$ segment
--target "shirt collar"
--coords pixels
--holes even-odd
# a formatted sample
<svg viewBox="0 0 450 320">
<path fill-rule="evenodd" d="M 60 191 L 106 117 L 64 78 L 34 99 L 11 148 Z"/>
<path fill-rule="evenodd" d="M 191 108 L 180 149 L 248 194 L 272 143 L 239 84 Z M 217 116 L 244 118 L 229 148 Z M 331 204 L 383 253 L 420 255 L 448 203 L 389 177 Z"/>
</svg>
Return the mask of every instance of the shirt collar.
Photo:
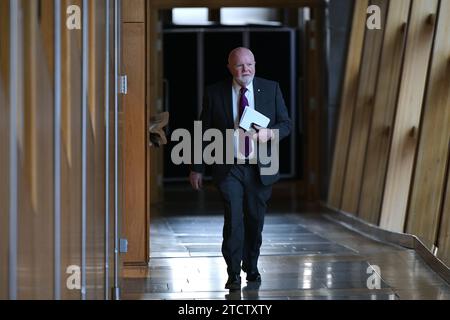
<svg viewBox="0 0 450 320">
<path fill-rule="evenodd" d="M 240 93 L 241 85 L 239 85 L 234 79 L 233 81 L 233 89 L 236 95 L 239 95 Z M 250 94 L 253 93 L 253 80 L 246 88 Z"/>
</svg>

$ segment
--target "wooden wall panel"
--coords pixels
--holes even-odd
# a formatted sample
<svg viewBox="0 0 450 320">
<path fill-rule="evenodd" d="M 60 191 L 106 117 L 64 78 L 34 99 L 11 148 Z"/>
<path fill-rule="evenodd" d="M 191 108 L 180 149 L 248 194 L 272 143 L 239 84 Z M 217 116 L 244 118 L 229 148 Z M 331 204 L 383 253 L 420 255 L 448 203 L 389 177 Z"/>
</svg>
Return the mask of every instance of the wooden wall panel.
<svg viewBox="0 0 450 320">
<path fill-rule="evenodd" d="M 33 218 L 38 211 L 38 189 L 39 183 L 37 175 L 38 171 L 38 158 L 37 149 L 38 145 L 37 120 L 36 113 L 39 102 L 37 95 L 38 79 L 37 74 L 39 67 L 37 62 L 44 63 L 39 60 L 38 48 L 42 48 L 42 43 L 38 44 L 40 34 L 39 30 L 38 13 L 38 2 L 34 1 L 27 6 L 23 4 L 24 30 L 23 34 L 24 46 L 24 52 L 23 57 L 19 57 L 19 60 L 23 61 L 26 72 L 23 85 L 26 93 L 23 98 L 23 112 L 19 112 L 23 120 L 24 145 L 21 154 L 23 158 L 20 162 L 21 168 L 20 173 L 22 185 L 28 186 L 26 189 L 21 189 L 19 193 L 20 204 L 19 225 L 19 243 L 34 243 L 35 237 L 33 226 Z M 32 272 L 28 271 L 28 274 L 19 272 L 19 292 L 22 298 L 33 298 L 31 290 L 26 291 L 20 288 L 31 288 L 36 284 L 38 280 Z M 20 251 L 26 249 L 19 246 L 19 265 L 24 269 L 32 270 L 35 266 L 33 264 L 33 254 L 20 254 Z"/>
<path fill-rule="evenodd" d="M 381 10 L 381 23 L 382 29 L 367 30 L 366 33 L 361 65 L 357 95 L 354 108 L 350 143 L 344 179 L 344 183 L 341 207 L 343 211 L 356 214 L 358 207 L 359 197 L 361 189 L 362 177 L 371 117 L 374 104 L 374 100 L 377 81 L 385 25 L 388 0 L 375 0 L 370 2 L 370 5 L 377 5 Z"/>
<path fill-rule="evenodd" d="M 438 248 L 439 248 L 437 256 L 448 266 L 450 266 L 450 168 L 450 153 L 449 155 L 447 173 L 446 192 L 444 195 L 444 199 L 439 234 L 438 243 Z"/>
<path fill-rule="evenodd" d="M 135 22 L 139 22 L 144 23 L 145 21 L 145 0 L 123 0 L 122 3 L 122 22 L 130 22 L 128 23 Z"/>
<path fill-rule="evenodd" d="M 450 39 L 450 1 L 441 1 L 440 9 L 437 26 L 426 98 L 423 109 L 420 138 L 409 207 L 406 232 L 418 235 L 427 247 L 431 248 L 436 243 L 442 200 L 444 192 L 446 168 L 449 150 L 450 132 Z"/>
<path fill-rule="evenodd" d="M 53 0 L 32 1 L 20 0 L 19 38 L 19 88 L 17 108 L 19 189 L 17 194 L 19 206 L 17 238 L 18 242 L 18 299 L 54 299 L 54 185 L 54 39 L 54 15 Z M 69 275 L 65 272 L 69 266 L 81 266 L 81 68 L 81 32 L 77 30 L 70 31 L 64 27 L 67 6 L 71 4 L 81 5 L 81 0 L 62 0 L 62 96 L 61 205 L 61 285 L 62 299 L 80 299 L 80 290 L 69 290 L 65 285 Z M 90 2 L 91 18 L 93 14 L 97 19 L 90 19 L 91 42 L 89 47 L 90 59 L 89 88 L 90 94 L 88 119 L 87 244 L 87 298 L 100 299 L 104 297 L 104 258 L 105 144 L 105 124 L 104 120 L 105 94 L 104 2 Z M 7 96 L 9 53 L 8 36 L 8 0 L 0 0 L 0 140 L 2 152 L 0 156 L 0 174 L 3 179 L 0 190 L 0 299 L 8 298 L 8 200 L 9 144 L 8 109 Z"/>
<path fill-rule="evenodd" d="M 349 144 L 351 124 L 358 83 L 360 68 L 361 56 L 366 26 L 366 12 L 368 4 L 368 0 L 357 0 L 354 5 L 352 28 L 347 58 L 346 68 L 339 114 L 339 118 L 335 142 L 335 146 L 330 182 L 328 198 L 328 204 L 333 207 L 340 208 L 346 163 Z"/>
<path fill-rule="evenodd" d="M 431 49 L 435 25 L 433 17 L 436 16 L 438 1 L 434 0 L 415 0 L 413 3 L 407 38 L 407 44 L 404 61 L 401 84 L 393 135 L 382 208 L 380 226 L 389 230 L 403 232 L 410 184 L 417 142 L 419 124 Z"/>
<path fill-rule="evenodd" d="M 32 218 L 34 230 L 33 251 L 35 267 L 33 273 L 37 276 L 33 289 L 33 298 L 37 299 L 42 297 L 53 298 L 54 274 L 54 269 L 49 267 L 49 261 L 54 261 L 54 212 L 53 208 L 54 196 L 54 160 L 53 142 L 54 130 L 54 57 L 54 1 L 46 0 L 41 2 L 43 6 L 41 10 L 40 36 L 37 43 L 41 42 L 41 46 L 37 45 L 37 80 L 36 90 L 39 94 L 37 99 L 35 116 L 36 140 L 36 157 L 37 205 L 37 214 Z M 28 254 L 29 244 L 23 243 L 25 250 L 24 254 Z M 26 78 L 26 69 L 24 76 Z"/>
<path fill-rule="evenodd" d="M 88 71 L 89 90 L 88 99 L 88 108 L 90 123 L 90 127 L 92 130 L 93 139 L 95 139 L 96 133 L 96 107 L 98 107 L 97 103 L 97 95 L 100 93 L 96 91 L 97 80 L 98 77 L 102 78 L 103 75 L 97 73 L 97 65 L 101 64 L 101 61 L 96 60 L 97 56 L 96 55 L 98 52 L 97 47 L 103 45 L 100 41 L 102 38 L 97 35 L 100 30 L 97 25 L 97 10 L 98 2 L 96 5 L 95 1 L 89 1 L 89 19 L 88 26 L 89 30 L 88 34 L 88 58 L 89 62 Z"/>
<path fill-rule="evenodd" d="M 387 18 L 377 87 L 372 117 L 361 190 L 360 201 L 358 211 L 358 216 L 366 221 L 374 224 L 378 224 L 380 215 L 381 204 L 389 150 L 392 128 L 400 82 L 400 74 L 404 50 L 409 12 L 411 0 L 396 0 L 389 2 L 389 6 Z"/>
<path fill-rule="evenodd" d="M 34 38 L 35 42 L 24 41 L 23 53 L 19 53 L 19 61 L 23 62 L 21 69 L 25 92 L 24 99 L 20 99 L 17 107 L 19 113 L 18 132 L 23 138 L 19 140 L 19 191 L 18 242 L 18 296 L 22 299 L 53 299 L 53 268 L 49 268 L 49 261 L 53 261 L 54 257 L 53 252 L 54 245 L 53 238 L 53 103 L 53 75 L 50 70 L 53 65 L 53 55 L 47 53 L 53 50 L 53 41 L 44 35 L 53 29 L 53 8 L 49 1 L 41 2 L 41 20 L 38 19 L 39 8 L 34 5 L 38 2 L 30 3 L 23 1 L 21 6 L 23 11 L 23 40 Z"/>
<path fill-rule="evenodd" d="M 38 187 L 36 174 L 37 172 L 37 162 L 38 146 L 37 142 L 36 127 L 37 123 L 36 118 L 38 110 L 37 106 L 38 100 L 38 68 L 36 58 L 37 54 L 38 28 L 39 30 L 38 13 L 38 2 L 32 0 L 28 5 L 24 5 L 24 16 L 27 21 L 24 36 L 25 51 L 24 56 L 24 67 L 26 71 L 26 75 L 24 83 L 24 89 L 27 94 L 24 97 L 24 111 L 26 116 L 24 117 L 25 147 L 27 151 L 24 155 L 26 164 L 24 173 L 29 184 L 31 206 L 36 209 L 38 201 L 37 189 Z"/>
<path fill-rule="evenodd" d="M 125 256 L 124 263 L 147 264 L 148 254 L 146 212 L 145 165 L 146 161 L 145 154 L 146 144 L 145 97 L 145 24 L 141 23 L 123 23 L 123 29 L 123 73 L 128 75 L 128 94 L 123 97 L 124 120 L 123 141 L 123 183 L 124 187 L 123 212 L 123 234 L 129 240 L 128 252 Z"/>
<path fill-rule="evenodd" d="M 9 76 L 8 65 L 9 54 L 7 48 L 9 48 L 8 40 L 9 34 L 9 22 L 8 13 L 9 9 L 8 2 L 4 0 L 0 0 L 0 116 L 0 177 L 2 177 L 2 183 L 0 183 L 0 300 L 8 299 L 8 253 L 9 243 L 8 239 L 9 235 L 8 228 L 9 222 L 8 218 L 9 212 L 9 119 L 9 108 L 7 96 L 7 80 Z"/>
</svg>

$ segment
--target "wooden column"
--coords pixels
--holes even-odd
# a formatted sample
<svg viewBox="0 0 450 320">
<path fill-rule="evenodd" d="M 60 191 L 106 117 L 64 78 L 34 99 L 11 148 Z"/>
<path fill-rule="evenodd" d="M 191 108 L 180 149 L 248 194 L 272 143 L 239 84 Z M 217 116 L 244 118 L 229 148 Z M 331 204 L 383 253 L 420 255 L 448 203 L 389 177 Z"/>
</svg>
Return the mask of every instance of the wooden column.
<svg viewBox="0 0 450 320">
<path fill-rule="evenodd" d="M 367 30 L 366 33 L 361 65 L 357 94 L 355 102 L 351 133 L 351 137 L 347 162 L 347 167 L 345 171 L 341 209 L 347 212 L 357 214 L 362 181 L 363 169 L 365 161 L 368 137 L 375 98 L 380 61 L 380 57 L 385 27 L 386 16 L 388 1 L 384 0 L 374 0 L 369 4 L 378 6 L 381 10 L 381 29 Z"/>
<path fill-rule="evenodd" d="M 433 52 L 426 96 L 424 104 L 420 136 L 409 206 L 406 231 L 416 235 L 430 248 L 436 244 L 444 193 L 450 137 L 450 36 L 450 1 L 441 1 Z"/>
<path fill-rule="evenodd" d="M 339 117 L 335 143 L 333 162 L 330 180 L 328 199 L 328 204 L 335 208 L 340 208 L 346 163 L 349 144 L 351 125 L 353 115 L 359 76 L 362 50 L 366 26 L 366 12 L 368 4 L 368 0 L 356 0 L 354 6 L 352 27 L 347 58 L 342 97 L 340 105 Z"/>
<path fill-rule="evenodd" d="M 418 137 L 418 132 L 427 75 L 434 32 L 438 1 L 434 0 L 415 0 L 413 4 L 407 38 L 407 44 L 404 61 L 402 76 L 391 148 L 382 208 L 380 226 L 392 231 L 403 232 L 405 221 L 408 198 Z"/>
<path fill-rule="evenodd" d="M 410 5 L 410 0 L 389 1 L 389 6 L 386 24 L 377 88 L 375 92 L 375 100 L 367 149 L 358 212 L 358 216 L 366 221 L 375 224 L 379 223 L 381 204 L 387 164 L 394 117 L 400 81 L 400 73 L 402 65 Z"/>
</svg>

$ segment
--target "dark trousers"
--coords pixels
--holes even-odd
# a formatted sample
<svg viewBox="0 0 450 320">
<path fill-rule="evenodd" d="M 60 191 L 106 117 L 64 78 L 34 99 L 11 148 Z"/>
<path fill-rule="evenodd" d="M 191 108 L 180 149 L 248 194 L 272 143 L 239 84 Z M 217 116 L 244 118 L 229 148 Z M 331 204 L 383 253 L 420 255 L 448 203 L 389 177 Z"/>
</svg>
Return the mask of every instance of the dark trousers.
<svg viewBox="0 0 450 320">
<path fill-rule="evenodd" d="M 272 187 L 263 185 L 260 180 L 258 165 L 250 165 L 234 165 L 227 176 L 218 187 L 221 193 L 224 203 L 225 209 L 223 233 L 222 253 L 227 265 L 227 271 L 229 275 L 236 274 L 240 274 L 241 266 L 241 260 L 243 269 L 247 272 L 258 272 L 257 265 L 260 252 L 260 248 L 262 243 L 262 234 L 267 203 L 271 195 Z"/>
</svg>

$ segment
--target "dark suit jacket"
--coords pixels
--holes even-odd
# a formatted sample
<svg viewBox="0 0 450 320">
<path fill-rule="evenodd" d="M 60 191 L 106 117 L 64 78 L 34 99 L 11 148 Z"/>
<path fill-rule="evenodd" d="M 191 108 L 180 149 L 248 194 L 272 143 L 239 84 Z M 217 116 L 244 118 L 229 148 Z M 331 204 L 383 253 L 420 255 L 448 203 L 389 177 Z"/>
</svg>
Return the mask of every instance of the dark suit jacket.
<svg viewBox="0 0 450 320">
<path fill-rule="evenodd" d="M 203 132 L 210 128 L 215 128 L 221 131 L 224 138 L 226 129 L 234 129 L 232 95 L 232 78 L 210 86 L 206 88 L 203 104 L 203 109 L 200 118 L 202 124 Z M 279 136 L 280 140 L 289 135 L 291 131 L 291 123 L 283 97 L 278 83 L 273 81 L 255 77 L 253 82 L 255 109 L 269 118 L 270 122 L 268 128 L 279 130 Z M 232 165 L 222 164 L 213 164 L 211 169 L 214 182 L 218 184 L 226 177 Z M 279 172 L 273 175 L 260 175 L 261 181 L 264 185 L 270 185 L 276 182 L 279 178 Z M 204 173 L 204 164 L 193 165 L 192 171 L 201 173 Z M 223 153 L 225 160 L 225 142 Z M 263 165 L 258 162 L 259 169 Z"/>
</svg>

